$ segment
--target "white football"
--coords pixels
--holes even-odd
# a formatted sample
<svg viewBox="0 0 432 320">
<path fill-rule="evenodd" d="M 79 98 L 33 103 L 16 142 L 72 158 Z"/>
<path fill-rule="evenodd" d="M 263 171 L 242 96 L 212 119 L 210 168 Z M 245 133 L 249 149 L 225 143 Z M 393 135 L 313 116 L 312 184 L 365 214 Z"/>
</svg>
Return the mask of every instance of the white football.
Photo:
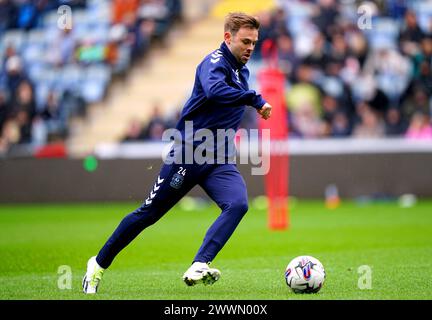
<svg viewBox="0 0 432 320">
<path fill-rule="evenodd" d="M 299 256 L 295 258 L 287 265 L 285 273 L 285 279 L 288 286 L 296 293 L 317 293 L 322 287 L 324 283 L 326 275 L 324 268 L 321 262 L 317 259 L 311 256 Z"/>
</svg>

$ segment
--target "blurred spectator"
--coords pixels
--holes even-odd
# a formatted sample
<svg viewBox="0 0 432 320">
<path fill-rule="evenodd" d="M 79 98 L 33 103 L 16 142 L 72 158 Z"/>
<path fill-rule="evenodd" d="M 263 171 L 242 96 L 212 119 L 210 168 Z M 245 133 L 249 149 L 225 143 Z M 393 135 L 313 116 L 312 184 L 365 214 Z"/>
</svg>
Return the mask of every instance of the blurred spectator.
<svg viewBox="0 0 432 320">
<path fill-rule="evenodd" d="M 374 110 L 380 113 L 380 115 L 383 115 L 390 106 L 390 102 L 387 96 L 383 91 L 378 88 L 375 88 L 374 92 L 373 90 L 372 98 L 366 100 Z"/>
<path fill-rule="evenodd" d="M 166 129 L 164 123 L 162 122 L 153 122 L 147 127 L 148 134 L 145 138 L 151 141 L 161 141 L 163 134 Z"/>
<path fill-rule="evenodd" d="M 7 70 L 6 69 L 7 63 L 8 62 L 10 57 L 17 56 L 21 63 L 21 59 L 20 59 L 18 54 L 15 48 L 12 44 L 9 44 L 6 48 L 4 52 L 3 60 L 2 65 L 3 69 Z"/>
<path fill-rule="evenodd" d="M 292 85 L 291 89 L 287 92 L 286 99 L 288 109 L 292 112 L 295 113 L 300 110 L 303 106 L 307 105 L 307 108 L 312 107 L 313 111 L 317 116 L 321 116 L 322 111 L 321 108 L 321 94 L 319 89 L 314 83 L 314 72 L 310 65 L 306 64 L 301 64 L 297 70 L 296 77 L 296 82 Z"/>
<path fill-rule="evenodd" d="M 325 50 L 325 38 L 323 34 L 321 33 L 317 33 L 315 37 L 314 37 L 312 50 L 311 52 L 304 60 L 305 63 L 313 67 L 318 70 L 323 70 L 323 67 L 325 67 L 329 61 L 329 58 Z"/>
<path fill-rule="evenodd" d="M 64 119 L 68 119 L 71 117 L 79 117 L 84 118 L 87 113 L 87 108 L 86 110 L 87 105 L 83 97 L 77 92 L 73 90 L 66 89 L 61 96 L 58 98 L 61 105 L 62 112 Z"/>
<path fill-rule="evenodd" d="M 48 132 L 47 128 L 46 123 L 43 118 L 39 115 L 38 116 L 37 114 L 33 120 L 31 133 L 32 137 L 32 145 L 37 146 L 42 146 L 46 144 L 48 140 Z"/>
<path fill-rule="evenodd" d="M 7 94 L 5 90 L 0 89 L 0 137 L 4 124 L 8 118 L 10 113 L 11 109 L 8 99 Z"/>
<path fill-rule="evenodd" d="M 8 29 L 14 28 L 15 27 L 16 17 L 17 13 L 15 5 L 12 2 L 12 0 L 0 0 L 0 34 Z"/>
<path fill-rule="evenodd" d="M 18 127 L 19 133 L 19 140 L 16 142 L 19 144 L 31 143 L 32 139 L 31 135 L 32 125 L 32 120 L 30 117 L 29 113 L 28 113 L 24 110 L 20 110 L 17 114 L 15 120 L 16 118 L 16 123 Z"/>
<path fill-rule="evenodd" d="M 338 111 L 342 111 L 347 116 L 351 119 L 355 113 L 355 107 L 352 95 L 352 91 L 350 87 L 346 84 L 340 78 L 335 75 L 320 78 L 319 84 L 325 96 L 323 99 L 324 119 L 330 115 L 335 113 Z"/>
<path fill-rule="evenodd" d="M 410 53 L 414 50 L 418 49 L 419 44 L 425 35 L 424 33 L 418 25 L 416 13 L 411 10 L 407 10 L 405 14 L 404 24 L 400 32 L 399 39 L 402 50 L 406 53 Z"/>
<path fill-rule="evenodd" d="M 167 115 L 165 122 L 165 126 L 167 129 L 174 128 L 175 128 L 181 116 L 181 108 L 176 108 Z M 251 121 L 255 121 L 257 119 L 251 119 Z"/>
<path fill-rule="evenodd" d="M 405 137 L 411 139 L 431 139 L 432 141 L 432 126 L 430 122 L 430 116 L 427 114 L 420 112 L 416 112 L 412 117 L 407 131 Z"/>
<path fill-rule="evenodd" d="M 327 127 L 325 123 L 321 119 L 316 112 L 312 104 L 311 104 L 306 101 L 304 101 L 296 111 L 291 113 L 292 117 L 292 127 L 291 129 L 295 135 L 305 138 L 317 138 L 322 136 L 326 133 Z"/>
<path fill-rule="evenodd" d="M 154 20 L 143 20 L 139 25 L 136 31 L 136 39 L 134 49 L 133 49 L 136 57 L 141 57 L 146 53 L 149 48 L 151 44 L 151 40 L 152 36 L 155 32 L 155 24 Z"/>
<path fill-rule="evenodd" d="M 422 43 L 423 50 L 420 59 L 419 70 L 418 75 L 414 78 L 414 83 L 422 88 L 426 93 L 430 97 L 432 97 L 432 37 L 424 39 Z"/>
<path fill-rule="evenodd" d="M 369 49 L 366 37 L 361 32 L 355 31 L 357 32 L 351 32 L 347 42 L 348 46 L 349 55 L 357 60 L 360 66 L 360 68 L 364 68 L 363 67 L 368 55 Z"/>
<path fill-rule="evenodd" d="M 160 41 L 165 35 L 170 25 L 170 21 L 169 10 L 168 5 L 166 0 L 143 0 L 140 4 L 138 11 L 138 15 L 140 19 L 145 20 L 152 20 L 155 22 L 155 26 L 154 37 Z"/>
<path fill-rule="evenodd" d="M 256 43 L 256 45 L 254 53 L 252 56 L 253 59 L 258 60 L 262 59 L 262 46 L 264 42 L 265 39 L 275 40 L 276 36 L 275 35 L 275 31 L 273 27 L 273 22 L 271 14 L 272 13 L 268 11 L 264 11 L 259 14 L 260 28 L 259 32 L 261 40 Z"/>
<path fill-rule="evenodd" d="M 424 113 L 428 113 L 430 108 L 430 100 L 429 102 L 430 96 L 424 87 L 418 85 L 413 87 L 411 92 L 402 104 L 402 114 L 405 118 L 410 119 L 415 113 L 419 112 Z"/>
<path fill-rule="evenodd" d="M 16 90 L 16 96 L 11 99 L 9 104 L 4 95 L 0 95 L 0 130 L 1 148 L 6 148 L 15 143 L 30 143 L 32 140 L 32 122 L 36 112 L 36 106 L 34 98 L 33 89 L 30 83 L 26 80 L 23 80 L 18 86 Z"/>
<path fill-rule="evenodd" d="M 181 113 L 181 109 L 176 109 L 176 111 L 166 116 L 163 116 L 159 102 L 154 102 L 153 107 L 152 113 L 149 117 L 149 121 L 145 125 L 140 121 L 136 119 L 131 120 L 128 127 L 127 132 L 123 138 L 121 142 L 136 141 L 161 141 L 163 134 L 165 130 L 171 128 L 175 128 Z"/>
<path fill-rule="evenodd" d="M 122 24 L 125 28 L 126 33 L 125 37 L 122 42 L 122 46 L 120 47 L 125 47 L 125 46 L 132 49 L 131 56 L 132 60 L 136 56 L 135 51 L 137 40 L 137 31 L 139 27 L 138 22 L 139 24 L 139 21 L 136 13 L 135 12 L 126 14 L 123 18 Z"/>
<path fill-rule="evenodd" d="M 287 27 L 287 16 L 285 11 L 281 8 L 277 8 L 274 13 L 272 20 L 272 21 L 274 36 L 276 38 L 282 35 L 290 35 L 290 33 Z"/>
<path fill-rule="evenodd" d="M 47 101 L 40 114 L 41 119 L 44 121 L 48 133 L 56 133 L 60 135 L 65 135 L 67 128 L 67 116 L 62 108 L 62 106 L 57 95 L 54 91 L 50 91 L 48 95 Z"/>
<path fill-rule="evenodd" d="M 355 81 L 358 79 L 361 69 L 361 65 L 359 61 L 359 60 L 354 57 L 347 57 L 346 61 L 345 59 L 345 64 L 340 72 L 340 77 L 342 81 L 346 84 L 350 86 L 353 86 Z"/>
<path fill-rule="evenodd" d="M 386 113 L 385 120 L 385 131 L 386 135 L 391 136 L 398 136 L 402 135 L 406 132 L 407 128 L 407 124 L 398 108 L 389 108 Z"/>
<path fill-rule="evenodd" d="M 323 111 L 321 105 L 321 93 L 318 87 L 314 84 L 315 78 L 314 69 L 309 65 L 304 63 L 299 66 L 296 73 L 295 83 L 291 87 L 286 96 L 286 103 L 289 113 L 290 125 L 290 129 L 293 135 L 308 138 L 313 138 L 321 136 L 325 133 L 325 124 L 321 118 Z"/>
<path fill-rule="evenodd" d="M 396 100 L 400 97 L 409 84 L 412 74 L 412 66 L 409 59 L 400 54 L 397 50 L 383 47 L 373 51 L 368 58 L 364 67 L 364 72 L 375 76 L 377 84 L 382 91 L 384 91 L 388 98 Z"/>
<path fill-rule="evenodd" d="M 151 115 L 149 119 L 151 119 L 150 120 L 145 128 L 144 127 L 143 134 L 144 138 L 150 140 L 161 140 L 163 132 L 166 129 L 165 122 L 162 115 L 161 107 L 157 101 L 153 105 L 153 110 Z"/>
<path fill-rule="evenodd" d="M 108 42 L 105 48 L 105 62 L 112 66 L 114 73 L 119 73 L 123 71 L 126 67 L 121 58 L 121 48 L 126 38 L 127 30 L 125 26 L 121 24 L 115 24 L 110 28 L 108 38 Z"/>
<path fill-rule="evenodd" d="M 369 105 L 363 103 L 358 106 L 360 122 L 356 124 L 353 130 L 353 136 L 357 138 L 379 138 L 384 137 L 385 133 L 385 126 L 382 120 L 377 111 L 373 110 Z"/>
<path fill-rule="evenodd" d="M 346 137 L 350 135 L 351 133 L 351 128 L 349 120 L 347 116 L 344 112 L 339 111 L 337 112 L 336 112 L 332 118 L 331 123 L 331 136 L 334 137 Z"/>
<path fill-rule="evenodd" d="M 143 127 L 141 121 L 137 120 L 138 119 L 134 119 L 129 122 L 126 134 L 122 139 L 121 141 L 124 142 L 133 142 L 140 141 L 145 139 L 145 137 L 143 133 Z"/>
<path fill-rule="evenodd" d="M 422 76 L 422 69 L 426 65 L 430 66 L 432 63 L 432 36 L 428 36 L 430 37 L 424 37 L 421 42 L 420 45 L 421 50 L 417 51 L 412 57 L 413 65 L 413 76 L 414 78 L 418 78 Z"/>
<path fill-rule="evenodd" d="M 6 71 L 6 84 L 11 97 L 15 97 L 18 86 L 24 81 L 27 81 L 27 77 L 23 69 L 22 61 L 20 57 L 15 54 L 7 59 L 5 67 Z"/>
<path fill-rule="evenodd" d="M 329 95 L 324 95 L 322 99 L 323 115 L 323 119 L 328 122 L 332 121 L 334 115 L 339 111 L 339 107 L 338 102 L 333 96 Z"/>
<path fill-rule="evenodd" d="M 315 9 L 314 15 L 312 19 L 313 23 L 317 26 L 327 39 L 330 39 L 333 32 L 335 28 L 336 18 L 338 14 L 335 0 L 317 0 L 318 5 Z"/>
<path fill-rule="evenodd" d="M 432 97 L 432 60 L 430 63 L 426 62 L 423 62 L 420 67 L 420 75 L 418 79 L 417 80 L 418 82 L 424 90 L 429 97 Z"/>
<path fill-rule="evenodd" d="M 137 12 L 137 11 L 139 7 L 139 0 L 113 0 L 113 22 L 114 24 L 118 24 L 123 22 L 126 15 Z"/>
<path fill-rule="evenodd" d="M 346 41 L 343 35 L 341 34 L 334 34 L 331 40 L 331 44 L 329 52 L 329 63 L 330 63 L 336 68 L 333 74 L 339 74 L 341 69 L 345 64 L 345 60 L 347 56 L 348 52 L 348 47 L 346 43 Z"/>
<path fill-rule="evenodd" d="M 359 76 L 352 87 L 354 98 L 355 101 L 359 103 L 362 102 L 366 102 L 374 109 L 382 114 L 386 111 L 390 103 L 388 98 L 383 91 L 378 88 L 377 87 L 376 79 L 371 75 L 366 75 L 362 76 Z"/>
<path fill-rule="evenodd" d="M 4 153 L 7 152 L 10 147 L 14 144 L 18 143 L 20 139 L 20 129 L 15 119 L 9 119 L 4 123 L 2 131 L 0 134 L 0 153 Z"/>
<path fill-rule="evenodd" d="M 11 111 L 13 116 L 15 116 L 21 113 L 26 114 L 26 118 L 21 114 L 21 123 L 23 123 L 25 118 L 30 122 L 32 121 L 36 113 L 36 105 L 34 95 L 33 88 L 27 80 L 20 83 L 17 89 L 16 97 L 11 101 L 12 107 Z"/>
<path fill-rule="evenodd" d="M 291 36 L 285 34 L 281 35 L 277 38 L 278 55 L 279 63 L 279 67 L 285 75 L 288 80 L 293 80 L 298 66 L 300 62 L 294 50 L 293 42 Z"/>
</svg>

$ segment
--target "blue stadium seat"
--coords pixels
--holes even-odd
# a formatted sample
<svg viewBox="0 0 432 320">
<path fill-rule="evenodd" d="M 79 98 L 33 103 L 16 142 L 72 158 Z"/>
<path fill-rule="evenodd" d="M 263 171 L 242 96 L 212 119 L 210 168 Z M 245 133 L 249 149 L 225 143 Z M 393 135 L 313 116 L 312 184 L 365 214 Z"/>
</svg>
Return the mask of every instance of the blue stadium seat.
<svg viewBox="0 0 432 320">
<path fill-rule="evenodd" d="M 56 10 L 52 12 L 50 12 L 45 15 L 42 20 L 42 26 L 45 28 L 49 28 L 54 26 L 57 27 L 59 16 L 59 15 Z"/>
<path fill-rule="evenodd" d="M 102 43 L 104 44 L 108 42 L 109 29 L 110 28 L 105 25 L 98 24 L 90 28 L 89 32 L 87 33 L 86 38 L 87 38 L 96 43 Z"/>
<path fill-rule="evenodd" d="M 37 109 L 40 113 L 43 109 L 46 104 L 49 92 L 50 92 L 51 88 L 47 83 L 39 82 L 35 85 L 35 97 Z"/>
<path fill-rule="evenodd" d="M 393 19 L 382 17 L 373 18 L 373 29 L 364 29 L 364 32 L 367 38 L 370 45 L 372 49 L 387 48 L 393 48 L 397 47 L 397 40 L 399 35 L 400 25 L 398 22 Z"/>
<path fill-rule="evenodd" d="M 6 48 L 11 45 L 18 51 L 20 51 L 22 46 L 24 43 L 26 39 L 26 32 L 22 30 L 16 29 L 14 30 L 10 30 L 4 33 L 3 37 L 0 40 L 0 46 L 4 48 Z"/>
<path fill-rule="evenodd" d="M 430 30 L 432 21 L 432 1 L 427 1 L 429 2 L 422 2 L 418 4 L 416 12 L 418 20 L 419 26 L 422 30 L 424 33 L 432 32 L 432 30 Z"/>
<path fill-rule="evenodd" d="M 288 29 L 292 34 L 296 34 L 301 31 L 304 24 L 307 20 L 310 20 L 312 12 L 309 9 L 309 4 L 303 4 L 298 2 L 294 3 L 287 2 L 284 3 L 284 7 L 289 17 L 286 22 L 286 25 Z"/>
<path fill-rule="evenodd" d="M 77 41 L 82 41 L 88 37 L 88 36 L 92 31 L 90 27 L 86 24 L 77 24 L 73 27 L 72 31 L 74 36 Z"/>
<path fill-rule="evenodd" d="M 50 44 L 53 42 L 54 42 L 60 31 L 57 25 L 50 25 L 52 26 L 45 27 L 44 30 L 44 42 L 48 44 Z"/>
<path fill-rule="evenodd" d="M 43 77 L 43 75 L 47 67 L 45 63 L 40 61 L 35 61 L 27 66 L 27 73 L 30 79 L 35 83 L 40 82 Z"/>
<path fill-rule="evenodd" d="M 21 55 L 27 67 L 29 67 L 34 63 L 45 60 L 44 59 L 45 49 L 43 44 L 33 43 L 35 44 L 27 43 L 26 44 L 22 49 L 21 51 Z"/>
<path fill-rule="evenodd" d="M 81 83 L 81 85 L 80 92 L 86 103 L 93 103 L 100 102 L 103 98 L 105 94 L 106 86 L 102 83 L 96 80 L 89 79 Z"/>
<path fill-rule="evenodd" d="M 29 44 L 45 44 L 45 30 L 43 29 L 33 29 L 28 32 L 26 41 L 28 45 Z"/>
<path fill-rule="evenodd" d="M 101 23 L 110 24 L 111 22 L 112 14 L 111 5 L 111 1 L 103 0 L 94 0 L 90 1 L 90 0 L 87 3 L 87 9 L 90 16 L 95 20 L 96 20 Z"/>
<path fill-rule="evenodd" d="M 102 100 L 105 94 L 108 85 L 111 78 L 111 71 L 109 66 L 100 64 L 89 66 L 86 71 L 85 79 L 81 83 L 80 93 L 87 103 L 93 103 L 98 102 Z"/>
<path fill-rule="evenodd" d="M 85 72 L 84 68 L 74 64 L 67 64 L 61 71 L 61 73 L 59 77 L 59 86 L 63 91 L 67 89 L 70 89 L 75 90 L 79 88 L 81 81 L 82 83 L 85 79 Z"/>
<path fill-rule="evenodd" d="M 74 9 L 73 12 L 73 27 L 75 27 L 82 24 L 87 25 L 93 22 L 94 21 L 94 17 L 93 17 L 84 9 Z"/>
</svg>

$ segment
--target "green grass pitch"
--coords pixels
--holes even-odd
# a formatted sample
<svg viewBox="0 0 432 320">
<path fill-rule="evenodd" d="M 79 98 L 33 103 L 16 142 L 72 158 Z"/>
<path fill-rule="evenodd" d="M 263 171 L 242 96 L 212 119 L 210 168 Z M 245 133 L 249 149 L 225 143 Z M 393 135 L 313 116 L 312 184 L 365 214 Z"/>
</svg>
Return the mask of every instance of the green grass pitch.
<svg viewBox="0 0 432 320">
<path fill-rule="evenodd" d="M 290 210 L 291 228 L 287 231 L 272 232 L 267 229 L 266 210 L 251 204 L 248 212 L 234 234 L 212 264 L 223 272 L 221 279 L 212 286 L 187 287 L 180 278 L 188 267 L 198 248 L 207 229 L 220 212 L 214 204 L 190 210 L 179 204 L 157 223 L 146 230 L 118 255 L 111 268 L 106 271 L 97 296 L 86 296 L 81 291 L 81 281 L 88 257 L 95 255 L 123 217 L 137 207 L 137 203 L 65 204 L 32 204 L 0 205 L 0 299 L 154 299 L 158 300 L 173 299 L 233 300 L 240 299 L 264 300 L 313 299 L 432 299 L 432 279 L 430 272 L 432 261 L 432 200 L 421 200 L 412 208 L 400 208 L 397 203 L 378 203 L 360 206 L 353 202 L 344 202 L 335 210 L 326 209 L 322 201 L 310 201 L 298 200 Z M 291 292 L 284 282 L 285 267 L 291 259 L 299 255 L 312 255 L 322 261 L 327 273 L 326 283 L 317 295 L 297 295 Z M 372 271 L 372 289 L 360 289 L 358 285 L 361 274 L 358 267 L 368 265 Z M 71 272 L 71 289 L 68 288 L 67 275 L 61 266 L 67 266 Z"/>
</svg>

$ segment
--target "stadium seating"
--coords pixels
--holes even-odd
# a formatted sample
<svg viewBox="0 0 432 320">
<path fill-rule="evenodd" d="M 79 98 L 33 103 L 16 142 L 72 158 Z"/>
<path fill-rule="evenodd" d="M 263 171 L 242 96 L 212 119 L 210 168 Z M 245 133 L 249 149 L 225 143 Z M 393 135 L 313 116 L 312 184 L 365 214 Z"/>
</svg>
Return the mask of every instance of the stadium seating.
<svg viewBox="0 0 432 320">
<path fill-rule="evenodd" d="M 280 59 L 289 59 L 288 61 L 280 60 L 280 68 L 283 63 L 297 63 L 287 72 L 286 95 L 291 137 L 306 138 L 351 137 L 362 138 L 409 137 L 408 132 L 413 114 L 418 113 L 425 113 L 426 121 L 422 130 L 429 133 L 431 128 L 430 113 L 432 106 L 432 92 L 424 78 L 431 78 L 432 53 L 424 52 L 427 41 L 431 41 L 432 21 L 431 17 L 432 0 L 419 0 L 410 2 L 389 1 L 380 7 L 370 3 L 363 13 L 370 14 L 370 27 L 361 26 L 360 18 L 362 13 L 354 2 L 339 3 L 335 1 L 292 1 L 280 2 L 278 7 L 273 1 L 221 1 L 212 9 L 212 16 L 222 19 L 227 12 L 236 11 L 239 7 L 248 12 L 257 12 L 263 23 L 260 32 L 260 42 L 254 55 L 248 66 L 251 72 L 250 87 L 258 90 L 257 73 L 267 64 L 260 55 L 261 44 L 269 39 L 279 44 L 279 36 L 285 36 L 291 38 L 293 49 L 290 53 L 279 52 Z M 297 76 L 299 66 L 312 72 L 313 78 L 306 80 L 319 93 L 316 99 L 320 105 L 316 118 L 307 120 L 306 127 L 316 127 L 309 132 L 314 132 L 312 136 L 302 130 L 289 102 L 290 91 L 302 81 Z M 256 115 L 247 108 L 247 113 L 241 125 L 247 128 L 256 127 Z M 417 18 L 418 30 L 407 32 L 408 12 L 412 12 Z M 416 72 L 417 59 L 424 59 L 429 69 L 425 68 L 427 75 L 421 79 Z M 317 65 L 313 51 L 319 36 L 324 42 L 318 53 L 323 55 L 323 59 Z M 426 102 L 416 107 L 413 101 L 413 93 L 416 89 L 426 96 Z M 144 121 L 140 140 L 154 140 L 144 133 L 151 131 L 152 121 Z M 415 51 L 405 52 L 405 31 L 415 39 L 409 44 Z M 167 128 L 173 121 L 168 114 L 165 126 Z M 361 46 L 363 40 L 366 44 L 364 53 Z M 338 36 L 342 39 L 343 45 L 337 40 Z M 331 26 L 331 30 L 326 30 L 326 26 Z M 432 138 L 426 134 L 421 136 Z M 334 72 L 335 64 L 338 71 Z"/>
<path fill-rule="evenodd" d="M 7 122 L 13 127 L 19 127 L 16 122 L 16 93 L 11 91 L 11 72 L 19 72 L 15 87 L 25 79 L 31 83 L 37 113 L 30 118 L 30 126 L 36 116 L 44 111 L 50 92 L 59 97 L 60 108 L 68 108 L 62 112 L 68 116 L 85 115 L 87 106 L 103 102 L 113 81 L 118 76 L 124 76 L 130 71 L 132 64 L 148 50 L 147 44 L 154 40 L 161 40 L 172 25 L 173 21 L 181 16 L 181 0 L 167 0 L 163 7 L 156 5 L 157 1 L 146 1 L 138 8 L 143 11 L 151 6 L 154 10 L 146 10 L 146 15 L 139 15 L 132 21 L 121 20 L 117 24 L 113 19 L 113 12 L 118 2 L 106 0 L 84 0 L 62 1 L 50 0 L 39 6 L 31 2 L 8 1 L 2 10 L 16 13 L 16 18 L 7 19 L 0 29 L 0 89 L 7 93 L 6 112 L 1 112 L 1 125 Z M 5 155 L 20 138 L 11 139 L 0 126 L 0 154 Z M 61 27 L 60 17 L 69 11 L 60 12 L 61 5 L 70 5 L 71 29 Z M 144 35 L 139 27 L 143 20 L 156 23 L 157 28 Z M 47 135 L 42 141 L 50 142 L 50 129 Z M 9 65 L 19 71 L 8 71 Z M 165 8 L 165 14 L 160 15 L 161 8 Z M 129 12 L 122 12 L 121 19 Z M 68 136 L 63 134 L 61 138 L 64 140 Z M 66 119 L 68 127 L 71 119 Z M 14 62 L 8 64 L 9 59 Z M 38 144 L 42 143 L 38 137 Z"/>
</svg>

